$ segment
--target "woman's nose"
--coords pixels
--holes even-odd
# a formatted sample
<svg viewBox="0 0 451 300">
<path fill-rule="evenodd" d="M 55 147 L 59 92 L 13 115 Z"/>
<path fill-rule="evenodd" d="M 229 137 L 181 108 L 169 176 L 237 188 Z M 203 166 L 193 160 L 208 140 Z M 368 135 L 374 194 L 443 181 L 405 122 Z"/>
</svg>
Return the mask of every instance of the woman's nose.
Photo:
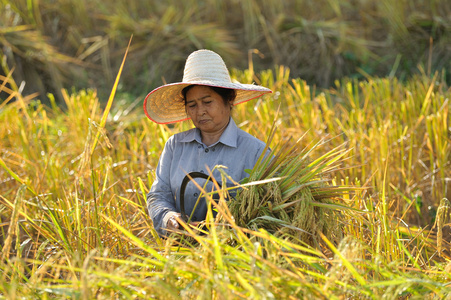
<svg viewBox="0 0 451 300">
<path fill-rule="evenodd" d="M 203 115 L 206 113 L 206 109 L 205 109 L 204 105 L 200 104 L 198 107 L 198 115 L 202 116 Z"/>
</svg>

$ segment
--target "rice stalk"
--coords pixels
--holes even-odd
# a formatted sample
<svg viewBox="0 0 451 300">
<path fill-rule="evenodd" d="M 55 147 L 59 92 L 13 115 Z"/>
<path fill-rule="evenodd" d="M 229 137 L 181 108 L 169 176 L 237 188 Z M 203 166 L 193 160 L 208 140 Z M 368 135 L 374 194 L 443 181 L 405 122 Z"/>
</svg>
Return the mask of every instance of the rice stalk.
<svg viewBox="0 0 451 300">
<path fill-rule="evenodd" d="M 22 185 L 17 192 L 12 209 L 12 213 L 11 218 L 6 237 L 2 250 L 1 261 L 3 261 L 9 258 L 12 244 L 18 233 L 19 229 L 18 227 L 19 213 L 22 204 L 24 191 L 26 187 L 25 185 Z M 18 251 L 20 249 L 15 249 Z"/>
<path fill-rule="evenodd" d="M 437 232 L 437 250 L 440 256 L 441 256 L 442 252 L 443 240 L 443 227 L 445 226 L 447 218 L 448 218 L 448 210 L 449 210 L 451 206 L 449 201 L 445 198 L 443 198 L 440 203 L 440 205 L 437 210 L 436 222 Z"/>
</svg>

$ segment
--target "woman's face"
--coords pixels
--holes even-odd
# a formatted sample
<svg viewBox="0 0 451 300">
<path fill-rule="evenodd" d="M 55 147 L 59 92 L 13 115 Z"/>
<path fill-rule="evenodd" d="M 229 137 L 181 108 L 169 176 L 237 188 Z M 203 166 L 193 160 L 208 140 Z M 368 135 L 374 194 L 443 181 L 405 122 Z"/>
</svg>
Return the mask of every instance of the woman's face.
<svg viewBox="0 0 451 300">
<path fill-rule="evenodd" d="M 213 133 L 222 132 L 225 128 L 229 121 L 231 113 L 231 105 L 226 105 L 222 97 L 208 86 L 193 86 L 186 94 L 186 111 L 188 115 L 192 120 L 195 126 L 205 133 Z"/>
</svg>

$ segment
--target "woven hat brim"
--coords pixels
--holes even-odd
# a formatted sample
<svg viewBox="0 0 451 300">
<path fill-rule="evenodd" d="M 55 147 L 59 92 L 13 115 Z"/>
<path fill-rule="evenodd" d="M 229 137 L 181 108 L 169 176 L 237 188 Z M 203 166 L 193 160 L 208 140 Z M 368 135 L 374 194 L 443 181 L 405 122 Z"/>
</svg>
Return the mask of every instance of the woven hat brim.
<svg viewBox="0 0 451 300">
<path fill-rule="evenodd" d="M 198 81 L 194 82 L 183 82 L 167 84 L 157 88 L 150 92 L 146 97 L 144 101 L 144 110 L 147 117 L 151 120 L 159 124 L 168 124 L 183 121 L 189 119 L 186 113 L 184 102 L 181 93 L 182 89 L 190 85 L 201 85 L 226 88 L 236 90 L 237 96 L 234 102 L 234 105 L 240 104 L 259 97 L 268 93 L 273 93 L 270 89 L 258 85 L 235 83 L 217 83 L 209 81 Z"/>
</svg>

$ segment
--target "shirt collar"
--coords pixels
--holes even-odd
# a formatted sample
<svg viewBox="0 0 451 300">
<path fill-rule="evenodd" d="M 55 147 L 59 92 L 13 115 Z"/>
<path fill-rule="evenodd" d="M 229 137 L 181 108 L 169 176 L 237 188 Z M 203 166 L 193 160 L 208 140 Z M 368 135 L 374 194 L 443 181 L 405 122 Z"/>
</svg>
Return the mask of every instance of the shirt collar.
<svg viewBox="0 0 451 300">
<path fill-rule="evenodd" d="M 229 124 L 225 130 L 222 134 L 218 142 L 219 144 L 219 142 L 227 146 L 233 147 L 236 148 L 237 146 L 238 128 L 236 124 L 232 118 L 230 118 Z M 200 130 L 196 128 L 193 128 L 193 129 L 186 131 L 186 135 L 181 139 L 181 142 L 189 142 L 196 141 L 201 144 L 202 144 Z"/>
<path fill-rule="evenodd" d="M 218 142 L 220 142 L 225 145 L 228 146 L 236 148 L 237 146 L 238 131 L 238 127 L 237 126 L 232 118 L 230 118 L 229 124 L 225 130 L 222 134 Z"/>
</svg>

